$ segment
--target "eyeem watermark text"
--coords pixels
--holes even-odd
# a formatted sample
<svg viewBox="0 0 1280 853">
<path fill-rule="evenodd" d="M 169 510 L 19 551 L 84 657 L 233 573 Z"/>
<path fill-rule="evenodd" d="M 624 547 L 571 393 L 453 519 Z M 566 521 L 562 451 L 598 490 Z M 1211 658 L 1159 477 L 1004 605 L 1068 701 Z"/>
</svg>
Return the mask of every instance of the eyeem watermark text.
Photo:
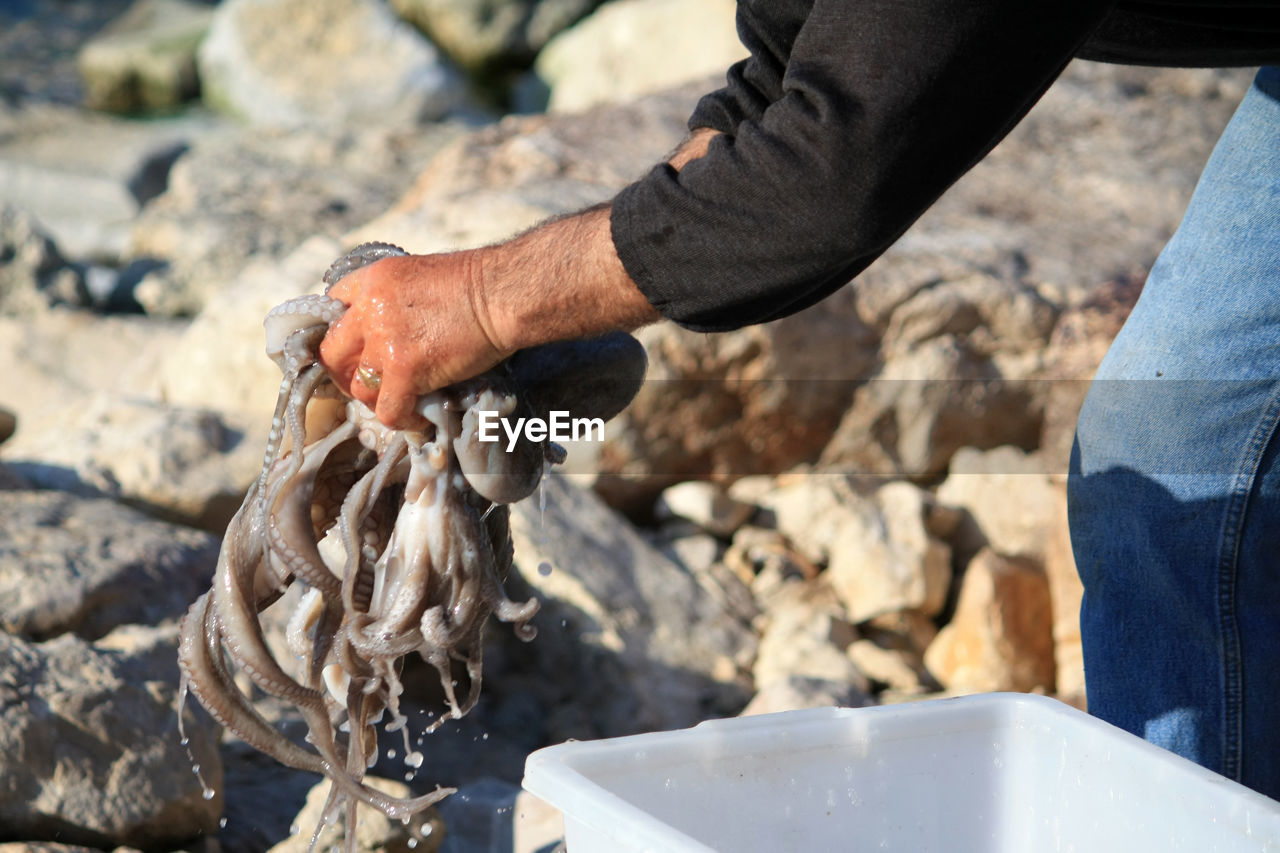
<svg viewBox="0 0 1280 853">
<path fill-rule="evenodd" d="M 512 452 L 521 436 L 532 442 L 550 440 L 555 442 L 576 441 L 604 441 L 604 420 L 600 418 L 571 418 L 568 411 L 554 410 L 550 412 L 548 420 L 536 417 L 510 419 L 501 417 L 497 411 L 481 410 L 478 414 L 477 437 L 480 442 L 495 442 L 500 440 L 499 425 L 507 440 L 506 451 Z"/>
</svg>

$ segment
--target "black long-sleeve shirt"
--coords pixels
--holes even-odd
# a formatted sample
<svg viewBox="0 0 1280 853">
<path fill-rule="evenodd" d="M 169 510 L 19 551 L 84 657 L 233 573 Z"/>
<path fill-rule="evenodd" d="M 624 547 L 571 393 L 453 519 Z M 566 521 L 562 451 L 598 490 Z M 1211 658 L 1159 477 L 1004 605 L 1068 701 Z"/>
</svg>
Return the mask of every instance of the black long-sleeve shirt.
<svg viewBox="0 0 1280 853">
<path fill-rule="evenodd" d="M 670 319 L 699 331 L 721 331 L 785 316 L 820 300 L 853 278 L 896 240 L 942 193 L 1010 131 L 1074 57 L 1159 65 L 1250 65 L 1280 62 L 1280 0 L 1121 2 L 1110 0 L 980 0 L 739 0 L 738 31 L 751 56 L 729 69 L 726 87 L 702 98 L 688 125 L 719 130 L 705 155 L 679 171 L 661 164 L 614 199 L 612 235 L 623 264 L 651 303 Z"/>
</svg>

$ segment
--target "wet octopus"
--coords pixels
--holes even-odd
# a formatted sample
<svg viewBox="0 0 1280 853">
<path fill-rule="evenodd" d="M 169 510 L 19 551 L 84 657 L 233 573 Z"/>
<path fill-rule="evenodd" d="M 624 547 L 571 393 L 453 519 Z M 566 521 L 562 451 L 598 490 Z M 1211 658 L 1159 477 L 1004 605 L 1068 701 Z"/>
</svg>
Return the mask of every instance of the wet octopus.
<svg viewBox="0 0 1280 853">
<path fill-rule="evenodd" d="M 346 306 L 322 294 L 296 297 L 272 310 L 265 319 L 267 350 L 284 374 L 260 475 L 227 528 L 212 588 L 194 603 L 183 621 L 179 655 L 184 684 L 230 732 L 287 765 L 331 778 L 330 809 L 345 801 L 351 828 L 359 803 L 370 804 L 393 818 L 405 819 L 452 792 L 446 787 L 412 798 L 394 798 L 365 784 L 364 775 L 377 756 L 374 725 L 389 715 L 386 730 L 404 729 L 401 674 L 405 656 L 416 651 L 438 674 L 451 712 L 431 726 L 464 715 L 477 701 L 481 684 L 483 627 L 490 615 L 510 624 L 521 639 L 532 639 L 537 600 L 512 601 L 502 586 L 513 565 L 507 505 L 533 493 L 548 463 L 562 460 L 563 450 L 552 443 L 522 440 L 508 453 L 506 441 L 478 442 L 479 412 L 546 417 L 553 409 L 605 420 L 620 411 L 636 393 L 646 365 L 642 347 L 625 333 L 525 350 L 479 377 L 421 397 L 417 408 L 430 424 L 421 431 L 394 431 L 383 426 L 365 405 L 340 393 L 316 358 L 319 343 Z M 232 678 L 238 668 L 258 689 L 295 705 L 307 724 L 310 749 L 285 738 L 258 711 Z M 297 665 L 287 672 L 268 647 L 258 615 L 295 583 L 305 590 L 285 632 Z M 363 244 L 334 263 L 323 279 L 328 284 L 372 261 L 404 252 L 392 245 Z M 452 663 L 464 664 L 470 680 L 465 696 L 455 696 Z"/>
</svg>

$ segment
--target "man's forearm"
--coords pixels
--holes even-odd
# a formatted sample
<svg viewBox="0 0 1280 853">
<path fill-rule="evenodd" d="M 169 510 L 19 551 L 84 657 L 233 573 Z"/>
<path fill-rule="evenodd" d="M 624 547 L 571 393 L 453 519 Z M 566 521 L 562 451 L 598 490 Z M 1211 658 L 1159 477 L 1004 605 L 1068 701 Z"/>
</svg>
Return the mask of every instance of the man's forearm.
<svg viewBox="0 0 1280 853">
<path fill-rule="evenodd" d="M 477 250 L 474 259 L 476 314 L 500 349 L 508 352 L 549 341 L 592 336 L 615 330 L 632 330 L 661 318 L 628 274 L 613 247 L 609 205 L 601 205 L 580 213 L 547 222 L 501 245 Z M 705 154 L 710 141 L 717 131 L 699 128 L 667 160 L 677 170 Z"/>
<path fill-rule="evenodd" d="M 659 315 L 630 278 L 614 250 L 610 227 L 610 209 L 602 205 L 574 215 L 550 221 L 500 245 L 476 250 L 474 260 L 476 314 L 500 349 L 507 352 L 550 341 L 592 336 L 615 330 L 631 330 L 659 319 Z"/>
</svg>

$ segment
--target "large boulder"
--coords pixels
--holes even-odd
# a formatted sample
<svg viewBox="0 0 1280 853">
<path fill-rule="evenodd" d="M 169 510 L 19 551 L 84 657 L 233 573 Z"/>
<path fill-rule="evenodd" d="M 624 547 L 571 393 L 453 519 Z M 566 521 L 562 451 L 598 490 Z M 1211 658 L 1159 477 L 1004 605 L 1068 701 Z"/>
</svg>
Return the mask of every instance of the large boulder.
<svg viewBox="0 0 1280 853">
<path fill-rule="evenodd" d="M 251 259 L 279 260 L 312 236 L 335 238 L 384 211 L 405 191 L 409 177 L 460 131 L 453 123 L 409 130 L 356 124 L 340 129 L 255 129 L 218 134 L 197 140 L 174 165 L 166 191 L 147 206 L 132 224 L 127 255 L 132 258 L 152 258 L 166 262 L 134 288 L 134 298 L 150 315 L 193 315 L 233 280 Z M 329 263 L 316 270 L 317 277 Z"/>
<path fill-rule="evenodd" d="M 57 491 L 4 491 L 5 512 L 0 519 L 0 630 L 40 639 L 70 632 L 93 641 L 123 624 L 154 624 L 179 617 L 210 582 L 218 553 L 219 541 L 209 534 L 153 520 L 110 500 L 81 498 Z"/>
<path fill-rule="evenodd" d="M 1005 141 L 940 199 L 855 285 L 859 315 L 880 339 L 879 367 L 859 393 L 822 458 L 824 466 L 863 473 L 931 480 L 945 472 L 950 455 L 964 445 L 986 449 L 1008 443 L 1029 450 L 1036 446 L 1059 384 L 1041 380 L 1063 378 L 1064 363 L 1050 361 L 1046 350 L 1063 307 L 1080 305 L 1089 291 L 1105 282 L 1139 280 L 1175 227 L 1202 164 L 1248 81 L 1247 73 L 1194 70 L 1149 71 L 1076 62 Z"/>
<path fill-rule="evenodd" d="M 951 454 L 964 445 L 990 446 L 1007 443 L 1033 447 L 1039 436 L 1041 419 L 1035 384 L 1027 381 L 1037 375 L 1041 355 L 1057 316 L 1057 308 L 1027 284 L 990 275 L 959 273 L 957 278 L 932 284 L 916 278 L 915 287 L 901 294 L 903 300 L 868 315 L 869 326 L 880 331 L 879 367 L 870 381 L 861 386 L 822 455 L 821 466 L 857 474 L 903 476 L 927 480 L 944 471 Z M 861 300 L 864 313 L 886 294 L 876 293 Z M 921 271 L 907 266 L 897 270 L 914 278 Z M 874 289 L 874 281 L 867 281 L 858 292 Z"/>
<path fill-rule="evenodd" d="M 173 107 L 195 96 L 199 90 L 195 64 L 196 50 L 208 27 L 213 12 L 208 5 L 187 0 L 135 0 L 128 10 L 82 47 L 77 57 L 77 63 L 85 85 L 85 103 L 92 108 L 124 113 Z"/>
<path fill-rule="evenodd" d="M 473 247 L 504 239 L 550 216 L 571 212 L 610 198 L 669 152 L 685 134 L 685 123 L 702 87 L 687 87 L 622 106 L 603 107 L 577 115 L 511 117 L 463 137 L 433 159 L 391 209 L 349 235 L 349 242 L 380 240 L 396 243 L 413 252 L 430 252 Z"/>
<path fill-rule="evenodd" d="M 286 126 L 356 122 L 411 125 L 440 117 L 459 102 L 461 81 L 442 61 L 432 45 L 377 0 L 227 0 L 219 6 L 197 57 L 205 103 L 257 125 Z"/>
<path fill-rule="evenodd" d="M 638 334 L 649 355 L 649 372 L 642 390 L 612 426 L 612 434 L 600 449 L 597 489 L 613 504 L 628 512 L 642 512 L 665 486 L 694 477 L 729 481 L 749 475 L 776 474 L 817 458 L 852 401 L 858 378 L 871 371 L 875 362 L 875 344 L 855 312 L 850 291 L 842 291 L 811 309 L 774 322 L 711 337 L 665 323 L 643 328 Z"/>
<path fill-rule="evenodd" d="M 433 0 L 391 0 L 392 7 L 404 18 L 419 28 L 454 61 L 470 71 L 483 75 L 528 65 L 551 38 L 591 11 L 602 0 Z"/>
<path fill-rule="evenodd" d="M 115 264 L 125 252 L 131 220 L 165 187 L 169 167 L 194 135 L 212 131 L 215 123 L 204 116 L 183 116 L 140 122 L 47 104 L 9 108 L 0 99 L 0 199 L 34 217 L 67 259 Z"/>
<path fill-rule="evenodd" d="M 82 292 L 81 276 L 68 265 L 52 240 L 29 213 L 7 204 L 0 204 L 0 315 L 30 317 L 59 302 L 79 302 Z"/>
<path fill-rule="evenodd" d="M 963 578 L 955 612 L 950 622 L 942 628 L 925 653 L 924 662 L 934 677 L 949 690 L 971 692 L 1053 690 L 1055 675 L 1053 624 L 1048 582 L 1039 564 L 1024 558 L 1005 558 L 986 548 L 969 563 Z"/>
<path fill-rule="evenodd" d="M 171 406 L 100 393 L 87 398 L 83 407 L 58 431 L 25 430 L 4 452 L 12 467 L 37 487 L 63 490 L 83 495 L 111 497 L 139 507 L 155 515 L 216 532 L 222 531 L 240 504 L 248 482 L 252 481 L 261 467 L 262 446 L 242 441 L 239 431 L 210 409 Z"/>
<path fill-rule="evenodd" d="M 575 486 L 558 473 L 544 479 L 545 509 L 538 498 L 514 506 L 512 521 L 516 565 L 523 580 L 543 601 L 535 623 L 540 635 L 522 651 L 533 659 L 507 675 L 513 682 L 535 677 L 545 706 L 558 710 L 547 723 L 547 738 L 612 736 L 639 731 L 685 727 L 708 717 L 736 713 L 749 696 L 738 674 L 748 668 L 754 653 L 754 639 L 746 625 L 724 610 L 690 572 L 644 540 L 632 525 L 604 505 L 593 493 Z"/>
<path fill-rule="evenodd" d="M 951 582 L 951 548 L 931 534 L 929 520 L 933 513 L 931 497 L 908 482 L 893 482 L 878 488 L 873 500 L 863 503 L 863 511 L 850 517 L 853 523 L 842 528 L 832 550 L 827 579 L 843 604 L 850 620 L 859 624 L 881 614 L 905 610 L 917 610 L 931 616 L 939 615 L 945 605 Z"/>
<path fill-rule="evenodd" d="M 736 33 L 734 0 L 614 0 L 551 41 L 538 56 L 534 70 L 550 91 L 548 109 L 559 112 L 578 111 L 600 103 L 624 101 L 702 78 L 723 75 L 730 65 L 748 55 Z"/>
<path fill-rule="evenodd" d="M 1090 290 L 1063 312 L 1050 340 L 1045 357 L 1045 377 L 1048 391 L 1039 450 L 1046 470 L 1055 475 L 1067 472 L 1077 419 L 1091 380 L 1111 343 L 1120 330 L 1141 293 L 1144 281 L 1136 277 L 1126 277 L 1106 282 Z"/>
<path fill-rule="evenodd" d="M 273 307 L 299 295 L 322 289 L 321 275 L 342 251 L 341 244 L 319 236 L 308 240 L 280 262 L 261 258 L 247 265 L 240 275 L 211 297 L 205 309 L 187 326 L 158 370 L 159 396 L 171 405 L 215 410 L 247 429 L 245 443 L 258 448 L 265 447 L 266 430 L 278 396 L 281 379 L 280 368 L 266 356 L 264 318 Z"/>
<path fill-rule="evenodd" d="M 1039 454 L 1026 452 L 1012 446 L 1003 446 L 986 452 L 964 447 L 953 456 L 947 478 L 937 490 L 937 500 L 943 505 L 964 510 L 967 514 L 961 535 L 962 544 L 972 553 L 985 544 L 1003 556 L 1022 556 L 1041 561 L 1045 559 L 1048 534 L 1060 509 L 1055 485 Z"/>
<path fill-rule="evenodd" d="M 137 628 L 108 636 L 94 645 L 69 634 L 38 645 L 0 632 L 0 821 L 6 836 L 92 846 L 103 850 L 121 846 L 170 849 L 193 837 L 215 831 L 222 803 L 222 774 L 213 726 L 188 712 L 184 725 L 186 744 L 182 743 L 175 706 L 178 672 L 176 661 L 177 629 Z"/>
</svg>

